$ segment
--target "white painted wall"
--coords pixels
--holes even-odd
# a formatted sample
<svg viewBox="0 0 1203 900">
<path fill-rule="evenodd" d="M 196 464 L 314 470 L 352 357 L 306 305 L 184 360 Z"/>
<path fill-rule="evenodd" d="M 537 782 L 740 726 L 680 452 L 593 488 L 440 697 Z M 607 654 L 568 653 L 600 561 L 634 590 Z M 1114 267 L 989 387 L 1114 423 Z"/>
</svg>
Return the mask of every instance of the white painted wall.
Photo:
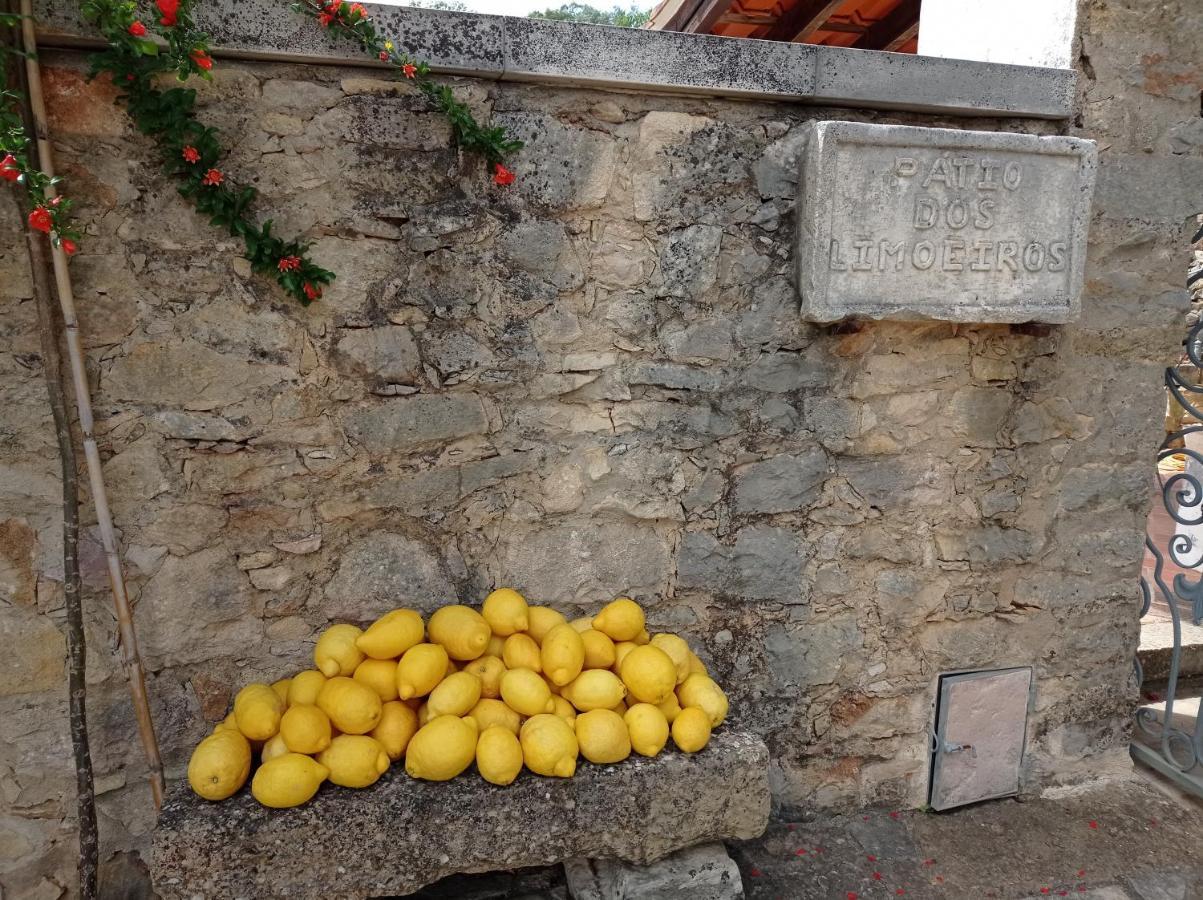
<svg viewBox="0 0 1203 900">
<path fill-rule="evenodd" d="M 921 0 L 918 54 L 930 56 L 1072 69 L 1072 45 L 1076 20 L 1077 0 Z"/>
</svg>

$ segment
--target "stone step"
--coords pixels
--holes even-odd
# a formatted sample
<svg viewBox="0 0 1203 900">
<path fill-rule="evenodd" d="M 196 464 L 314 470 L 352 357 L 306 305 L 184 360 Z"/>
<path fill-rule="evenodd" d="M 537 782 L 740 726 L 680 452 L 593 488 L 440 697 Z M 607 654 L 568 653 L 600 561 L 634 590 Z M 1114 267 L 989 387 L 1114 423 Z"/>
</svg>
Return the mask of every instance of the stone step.
<svg viewBox="0 0 1203 900">
<path fill-rule="evenodd" d="M 619 764 L 599 766 L 581 761 L 573 779 L 542 778 L 525 771 L 507 788 L 490 785 L 471 772 L 443 784 L 412 780 L 397 764 L 369 789 L 351 790 L 325 785 L 311 803 L 288 811 L 262 808 L 245 789 L 230 800 L 212 804 L 194 795 L 185 783 L 173 785 L 155 830 L 151 870 L 154 886 L 163 899 L 203 897 L 252 898 L 360 898 L 407 894 L 448 875 L 557 864 L 576 857 L 610 858 L 645 866 L 681 849 L 712 841 L 753 838 L 763 833 L 769 818 L 768 753 L 763 741 L 753 735 L 723 727 L 701 753 L 689 755 L 668 749 L 652 760 L 634 756 Z"/>
</svg>

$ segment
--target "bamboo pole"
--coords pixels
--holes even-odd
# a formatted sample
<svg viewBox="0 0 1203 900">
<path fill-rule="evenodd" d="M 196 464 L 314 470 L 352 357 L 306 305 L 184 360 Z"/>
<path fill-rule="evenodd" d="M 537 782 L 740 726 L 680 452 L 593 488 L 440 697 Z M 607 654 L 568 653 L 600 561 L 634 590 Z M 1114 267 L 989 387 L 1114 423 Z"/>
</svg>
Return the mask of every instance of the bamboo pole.
<svg viewBox="0 0 1203 900">
<path fill-rule="evenodd" d="M 51 249 L 54 278 L 61 311 L 79 422 L 82 434 L 89 482 L 104 551 L 118 625 L 121 656 L 129 684 L 140 737 L 149 768 L 150 785 L 156 810 L 161 807 L 164 788 L 163 769 L 145 684 L 145 678 L 123 571 L 120 559 L 94 432 L 94 421 L 80 332 L 66 256 L 59 246 Z M 28 86 L 27 97 L 34 120 L 36 144 L 41 170 L 51 176 L 55 175 L 33 22 L 31 0 L 21 0 L 22 28 Z"/>
<path fill-rule="evenodd" d="M 78 551 L 79 509 L 77 472 L 78 468 L 64 386 L 64 363 L 60 349 L 45 239 L 26 226 L 25 234 L 38 318 L 44 377 L 57 441 L 61 478 L 64 593 L 68 671 L 69 725 L 76 774 L 79 856 L 77 868 L 81 900 L 96 900 L 98 893 L 99 838 L 96 814 L 93 770 L 86 716 L 86 642 L 83 622 L 80 572 Z M 6 79 L 15 72 L 21 96 L 27 98 L 27 73 L 22 63 L 3 73 Z M 21 112 L 26 135 L 34 131 L 32 111 L 26 101 Z M 3 36 L 7 43 L 16 46 L 16 27 Z M 5 0 L 5 10 L 15 12 L 13 0 Z"/>
</svg>

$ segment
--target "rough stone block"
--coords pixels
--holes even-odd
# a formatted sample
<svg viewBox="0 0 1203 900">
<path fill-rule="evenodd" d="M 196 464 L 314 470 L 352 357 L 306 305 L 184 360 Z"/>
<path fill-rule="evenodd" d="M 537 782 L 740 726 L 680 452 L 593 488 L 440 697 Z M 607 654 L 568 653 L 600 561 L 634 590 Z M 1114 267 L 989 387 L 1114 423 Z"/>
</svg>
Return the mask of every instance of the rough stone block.
<svg viewBox="0 0 1203 900">
<path fill-rule="evenodd" d="M 721 843 L 712 843 L 680 851 L 650 865 L 638 866 L 612 860 L 575 859 L 565 862 L 564 867 L 569 891 L 574 900 L 736 900 L 745 896 L 738 868 Z"/>
<path fill-rule="evenodd" d="M 559 863 L 575 857 L 614 858 L 645 866 L 682 848 L 723 839 L 748 839 L 762 834 L 769 814 L 768 752 L 760 738 L 725 728 L 716 733 L 705 751 L 688 756 L 672 749 L 653 759 L 634 757 L 610 767 L 581 763 L 573 779 L 546 779 L 524 772 L 510 787 L 494 787 L 471 773 L 443 783 L 413 781 L 396 765 L 369 789 L 349 790 L 325 786 L 310 804 L 286 811 L 263 808 L 244 790 L 227 801 L 212 804 L 195 796 L 184 782 L 173 786 L 156 827 L 152 865 L 155 888 L 163 898 L 287 896 L 297 900 L 335 896 L 343 898 L 406 894 L 447 875 Z"/>
<path fill-rule="evenodd" d="M 962 322 L 1070 322 L 1078 317 L 1096 159 L 1094 143 L 1084 139 L 843 122 L 816 122 L 812 127 L 802 167 L 798 258 L 803 317 L 811 321 L 828 322 L 855 316 L 877 319 L 934 319 Z"/>
</svg>

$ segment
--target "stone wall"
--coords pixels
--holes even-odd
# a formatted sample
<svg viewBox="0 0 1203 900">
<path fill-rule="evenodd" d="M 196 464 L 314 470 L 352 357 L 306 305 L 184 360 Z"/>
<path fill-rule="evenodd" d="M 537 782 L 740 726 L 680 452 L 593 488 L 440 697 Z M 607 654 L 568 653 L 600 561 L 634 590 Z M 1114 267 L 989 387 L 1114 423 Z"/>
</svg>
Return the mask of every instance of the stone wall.
<svg viewBox="0 0 1203 900">
<path fill-rule="evenodd" d="M 180 778 L 190 749 L 247 680 L 279 678 L 308 663 L 314 636 L 332 620 L 366 621 L 399 602 L 475 601 L 497 583 L 578 613 L 625 592 L 646 603 L 653 627 L 686 633 L 732 693 L 733 720 L 767 737 L 777 806 L 786 811 L 925 803 L 934 681 L 942 671 L 1032 664 L 1037 676 L 1023 781 L 1027 793 L 1123 770 L 1133 690 L 1137 563 L 1163 409 L 1159 373 L 1180 339 L 1185 228 L 1203 190 L 1198 71 L 1184 24 L 1186 4 L 1088 3 L 1078 133 L 1103 142 L 1082 322 L 1062 328 L 877 323 L 856 330 L 803 325 L 792 277 L 799 139 L 806 121 L 827 118 L 1053 133 L 1056 122 L 948 118 L 459 79 L 455 88 L 479 111 L 527 139 L 514 188 L 492 187 L 478 162 L 449 151 L 447 126 L 409 90 L 365 69 L 221 61 L 201 110 L 233 146 L 228 172 L 263 189 L 262 213 L 314 240 L 316 257 L 340 275 L 323 301 L 303 310 L 248 273 L 234 243 L 211 230 L 179 197 L 102 82 L 87 84 L 79 54 L 44 54 L 56 148 L 89 233 L 73 269 L 99 420 L 99 435 L 169 775 Z M 9 196 L 0 215 L 0 619 L 0 882 L 7 897 L 55 897 L 74 882 L 73 778 L 66 722 L 56 471 L 26 264 Z M 90 716 L 109 890 L 134 883 L 153 819 L 98 544 L 90 531 L 85 544 Z"/>
</svg>

